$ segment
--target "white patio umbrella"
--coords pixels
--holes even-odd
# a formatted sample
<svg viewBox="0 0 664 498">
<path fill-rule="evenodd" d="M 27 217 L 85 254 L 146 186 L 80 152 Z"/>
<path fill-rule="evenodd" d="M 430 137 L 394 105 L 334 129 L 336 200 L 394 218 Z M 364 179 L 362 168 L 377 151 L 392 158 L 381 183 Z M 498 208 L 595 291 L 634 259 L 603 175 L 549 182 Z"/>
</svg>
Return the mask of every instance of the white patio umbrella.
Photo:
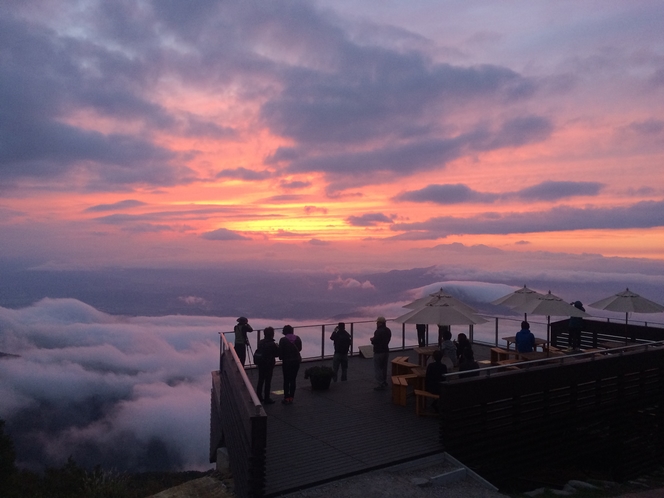
<svg viewBox="0 0 664 498">
<path fill-rule="evenodd" d="M 452 305 L 444 300 L 438 300 L 432 303 L 429 303 L 418 309 L 413 310 L 395 319 L 397 323 L 422 324 L 453 325 L 470 325 L 482 323 L 486 323 L 488 321 L 473 313 L 469 313 Z"/>
<path fill-rule="evenodd" d="M 502 305 L 514 309 L 515 307 L 523 305 L 545 295 L 528 288 L 524 285 L 522 288 L 512 293 L 506 295 L 491 302 L 490 304 L 497 305 Z M 524 314 L 524 320 L 527 320 L 527 314 Z"/>
<path fill-rule="evenodd" d="M 425 297 L 420 298 L 403 306 L 403 308 L 412 309 L 418 309 L 428 304 L 435 303 L 446 303 L 468 314 L 468 313 L 472 314 L 477 313 L 476 309 L 468 305 L 444 291 L 442 287 L 440 290 Z"/>
<path fill-rule="evenodd" d="M 605 310 L 625 313 L 625 339 L 627 343 L 627 335 L 628 317 L 630 312 L 643 313 L 655 313 L 664 311 L 664 306 L 643 297 L 633 292 L 626 288 L 627 290 L 588 305 L 593 308 Z"/>
<path fill-rule="evenodd" d="M 547 316 L 547 342 L 550 342 L 550 317 L 553 316 L 587 317 L 591 315 L 579 309 L 563 300 L 559 297 L 554 295 L 549 291 L 546 295 L 542 295 L 513 308 L 516 311 L 543 316 Z"/>
</svg>

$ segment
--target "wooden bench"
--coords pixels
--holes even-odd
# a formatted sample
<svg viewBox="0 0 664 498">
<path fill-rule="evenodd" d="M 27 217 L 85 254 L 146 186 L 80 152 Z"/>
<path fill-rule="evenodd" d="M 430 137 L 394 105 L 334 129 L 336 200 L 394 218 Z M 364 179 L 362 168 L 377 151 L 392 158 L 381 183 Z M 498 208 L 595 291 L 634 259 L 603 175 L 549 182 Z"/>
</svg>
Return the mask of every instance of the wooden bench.
<svg viewBox="0 0 664 498">
<path fill-rule="evenodd" d="M 392 367 L 392 376 L 398 375 L 398 366 L 401 362 L 409 360 L 407 356 L 398 356 L 400 357 L 396 357 L 391 360 Z"/>
<path fill-rule="evenodd" d="M 416 404 L 415 402 L 416 412 L 417 416 L 438 416 L 438 412 L 430 412 L 426 410 L 427 399 L 439 400 L 440 396 L 423 390 L 415 389 L 414 394 L 415 392 Z"/>
<path fill-rule="evenodd" d="M 392 376 L 392 403 L 402 406 L 406 406 L 407 402 L 408 390 L 409 385 L 416 386 L 418 376 L 415 374 Z"/>
<path fill-rule="evenodd" d="M 519 359 L 519 354 L 518 352 L 497 347 L 493 347 L 490 351 L 491 359 L 491 364 L 496 366 L 499 362 L 512 359 Z"/>
<path fill-rule="evenodd" d="M 407 380 L 400 376 L 392 376 L 392 402 L 397 405 L 406 406 L 407 400 L 407 391 L 408 385 Z"/>
<path fill-rule="evenodd" d="M 417 379 L 420 377 L 416 374 L 412 373 L 404 375 L 400 375 L 399 377 L 405 380 L 408 384 L 409 385 L 416 385 L 417 383 Z"/>
<path fill-rule="evenodd" d="M 413 367 L 417 367 L 420 365 L 409 362 L 409 357 L 397 357 L 392 360 L 392 375 L 406 375 L 411 373 Z"/>
</svg>

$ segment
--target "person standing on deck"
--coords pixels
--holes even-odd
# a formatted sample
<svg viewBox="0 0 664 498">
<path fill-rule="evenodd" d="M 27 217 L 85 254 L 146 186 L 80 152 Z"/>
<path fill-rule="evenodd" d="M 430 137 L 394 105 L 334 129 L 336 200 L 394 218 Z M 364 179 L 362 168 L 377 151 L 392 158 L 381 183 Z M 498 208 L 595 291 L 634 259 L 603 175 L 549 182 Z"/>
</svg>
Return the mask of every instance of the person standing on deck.
<svg viewBox="0 0 664 498">
<path fill-rule="evenodd" d="M 387 371 L 389 356 L 389 343 L 391 339 L 391 331 L 386 325 L 386 319 L 380 315 L 376 321 L 377 327 L 371 340 L 373 346 L 374 358 L 374 363 L 375 377 L 378 384 L 374 389 L 377 390 L 384 390 L 387 386 Z"/>
<path fill-rule="evenodd" d="M 341 366 L 342 373 L 341 376 L 341 381 L 347 381 L 348 355 L 351 343 L 351 335 L 346 331 L 344 322 L 339 322 L 330 337 L 334 344 L 333 368 L 334 372 L 333 380 L 336 382 L 339 368 Z"/>
<path fill-rule="evenodd" d="M 581 345 L 581 337 L 583 326 L 583 317 L 570 317 L 568 327 L 569 347 L 574 350 L 580 349 Z M 585 309 L 580 301 L 576 301 L 571 303 L 574 307 L 582 311 L 585 311 Z"/>
<path fill-rule="evenodd" d="M 248 319 L 245 317 L 236 318 L 238 323 L 234 328 L 235 339 L 234 342 L 234 347 L 237 355 L 243 367 L 244 367 L 246 359 L 246 351 L 248 340 L 247 332 L 253 332 L 253 328 L 248 323 Z"/>
<path fill-rule="evenodd" d="M 535 345 L 535 338 L 530 329 L 530 324 L 526 321 L 522 321 L 521 326 L 521 330 L 516 334 L 515 341 L 515 345 L 517 352 L 526 353 L 533 352 Z"/>
<path fill-rule="evenodd" d="M 294 332 L 293 326 L 288 325 L 284 325 L 283 330 L 284 337 L 279 340 L 279 357 L 282 361 L 282 365 L 284 394 L 283 404 L 292 404 L 294 400 L 294 395 L 296 387 L 296 380 L 301 361 L 302 341 Z"/>
<path fill-rule="evenodd" d="M 275 402 L 270 396 L 271 384 L 276 357 L 279 353 L 279 349 L 274 339 L 274 327 L 266 327 L 264 330 L 264 338 L 259 343 L 254 357 L 254 361 L 258 368 L 258 379 L 256 391 L 258 398 L 264 404 L 271 404 Z"/>
<path fill-rule="evenodd" d="M 426 325 L 424 324 L 416 324 L 417 337 L 418 343 L 418 347 L 425 347 L 426 345 Z"/>
</svg>

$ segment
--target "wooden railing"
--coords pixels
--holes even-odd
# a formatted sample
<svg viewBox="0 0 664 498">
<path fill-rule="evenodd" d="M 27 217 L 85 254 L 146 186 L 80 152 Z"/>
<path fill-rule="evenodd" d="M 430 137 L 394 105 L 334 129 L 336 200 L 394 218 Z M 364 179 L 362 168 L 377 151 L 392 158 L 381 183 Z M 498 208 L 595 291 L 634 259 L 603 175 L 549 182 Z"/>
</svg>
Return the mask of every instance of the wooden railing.
<svg viewBox="0 0 664 498">
<path fill-rule="evenodd" d="M 218 448 L 225 446 L 228 452 L 230 467 L 235 482 L 235 494 L 241 498 L 263 497 L 265 489 L 265 456 L 267 436 L 267 416 L 232 346 L 226 340 L 223 334 L 220 334 L 220 370 L 212 373 L 213 384 L 212 391 L 210 454 L 210 463 L 215 462 Z"/>
<path fill-rule="evenodd" d="M 664 340 L 664 328 L 656 326 L 650 326 L 603 321 L 599 320 L 583 319 L 583 325 L 581 337 L 581 347 L 585 349 L 588 348 L 597 348 L 601 342 L 607 341 L 616 342 L 632 342 L 630 343 L 659 341 Z M 551 323 L 551 344 L 555 347 L 567 348 L 568 344 L 568 327 L 569 319 Z"/>
<path fill-rule="evenodd" d="M 534 476 L 543 469 L 576 465 L 604 470 L 613 480 L 622 481 L 638 475 L 661 464 L 664 453 L 664 341 L 630 350 L 607 351 L 585 359 L 467 379 L 452 380 L 441 384 L 441 443 L 449 453 L 504 490 Z"/>
</svg>

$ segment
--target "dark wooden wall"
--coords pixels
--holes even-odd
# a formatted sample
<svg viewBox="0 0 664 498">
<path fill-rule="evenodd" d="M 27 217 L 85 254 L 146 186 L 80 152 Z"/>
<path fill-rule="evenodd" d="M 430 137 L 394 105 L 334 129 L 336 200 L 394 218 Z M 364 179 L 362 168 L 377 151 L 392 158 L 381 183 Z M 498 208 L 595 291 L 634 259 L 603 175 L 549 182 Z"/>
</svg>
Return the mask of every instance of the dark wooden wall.
<svg viewBox="0 0 664 498">
<path fill-rule="evenodd" d="M 599 342 L 608 340 L 613 341 L 625 341 L 625 337 L 629 342 L 660 341 L 664 340 L 664 328 L 631 324 L 584 319 L 582 331 L 582 347 L 587 348 L 597 348 Z M 569 319 L 551 323 L 551 342 L 553 346 L 564 348 L 568 346 L 568 327 Z"/>
<path fill-rule="evenodd" d="M 265 491 L 266 445 L 267 437 L 267 416 L 249 384 L 244 371 L 232 349 L 222 348 L 219 372 L 213 372 L 210 462 L 216 461 L 216 449 L 224 445 L 228 451 L 231 471 L 234 477 L 235 493 L 240 498 L 264 497 Z"/>
<path fill-rule="evenodd" d="M 507 486 L 546 467 L 579 462 L 599 468 L 618 481 L 631 478 L 662 462 L 664 444 L 664 348 L 661 344 L 644 351 L 597 356 L 563 365 L 545 366 L 476 378 L 453 381 L 442 384 L 441 442 L 449 453 L 498 486 Z"/>
</svg>

